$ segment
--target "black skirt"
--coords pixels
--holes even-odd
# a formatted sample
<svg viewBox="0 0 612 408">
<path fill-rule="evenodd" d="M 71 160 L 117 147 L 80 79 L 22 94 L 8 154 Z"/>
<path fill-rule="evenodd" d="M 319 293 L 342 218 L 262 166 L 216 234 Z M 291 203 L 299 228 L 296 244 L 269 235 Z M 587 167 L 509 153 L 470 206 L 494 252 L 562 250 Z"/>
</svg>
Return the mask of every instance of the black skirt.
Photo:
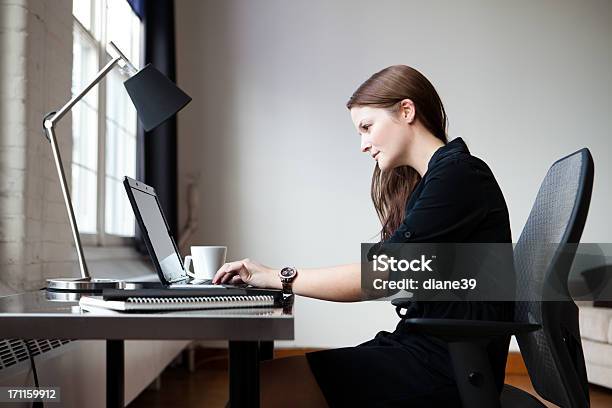
<svg viewBox="0 0 612 408">
<path fill-rule="evenodd" d="M 411 333 L 401 320 L 394 332 L 381 331 L 373 339 L 354 347 L 349 347 L 306 353 L 306 359 L 330 407 L 461 407 L 460 396 L 456 385 L 448 348 L 444 342 L 434 337 Z M 490 320 L 506 320 L 511 311 L 506 304 L 481 304 L 432 302 L 428 304 L 415 304 L 410 317 L 439 317 Z M 487 349 L 498 389 L 502 388 L 509 341 L 509 336 L 492 340 Z"/>
<path fill-rule="evenodd" d="M 447 370 L 439 371 L 440 364 L 450 367 L 450 361 L 431 361 L 439 357 L 419 347 L 420 341 L 415 340 L 413 347 L 405 344 L 408 339 L 398 339 L 397 333 L 378 332 L 374 339 L 354 347 L 348 347 L 307 353 L 306 357 L 310 367 L 330 407 L 448 407 L 461 406 L 458 391 L 452 378 Z"/>
</svg>

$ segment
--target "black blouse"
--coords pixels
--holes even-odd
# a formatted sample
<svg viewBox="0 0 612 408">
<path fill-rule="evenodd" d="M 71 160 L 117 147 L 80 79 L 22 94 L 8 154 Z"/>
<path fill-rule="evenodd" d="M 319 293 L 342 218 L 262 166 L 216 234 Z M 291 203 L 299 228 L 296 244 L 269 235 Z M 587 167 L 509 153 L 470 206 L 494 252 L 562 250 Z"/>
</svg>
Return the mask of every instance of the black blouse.
<svg viewBox="0 0 612 408">
<path fill-rule="evenodd" d="M 481 160 L 471 155 L 462 138 L 456 138 L 436 151 L 430 160 L 427 171 L 407 201 L 404 221 L 386 242 L 393 243 L 439 242 L 460 243 L 511 243 L 511 233 L 508 210 L 502 193 L 489 167 Z M 506 302 L 413 302 L 407 313 L 406 318 L 447 318 L 508 321 L 513 320 L 513 304 Z M 503 382 L 509 337 L 495 339 L 488 348 L 489 355 L 499 390 L 503 386 Z M 416 338 L 410 335 L 406 340 L 410 342 L 417 342 L 436 355 L 441 363 L 448 358 L 444 344 L 433 338 Z M 395 332 L 402 334 L 405 330 L 401 321 Z"/>
<path fill-rule="evenodd" d="M 430 160 L 427 171 L 409 198 L 405 208 L 405 217 L 402 223 L 387 242 L 394 243 L 425 242 L 453 242 L 457 243 L 484 242 L 492 243 L 511 242 L 511 234 L 508 210 L 502 193 L 489 167 L 481 160 L 471 155 L 464 141 L 459 137 L 437 150 Z"/>
</svg>

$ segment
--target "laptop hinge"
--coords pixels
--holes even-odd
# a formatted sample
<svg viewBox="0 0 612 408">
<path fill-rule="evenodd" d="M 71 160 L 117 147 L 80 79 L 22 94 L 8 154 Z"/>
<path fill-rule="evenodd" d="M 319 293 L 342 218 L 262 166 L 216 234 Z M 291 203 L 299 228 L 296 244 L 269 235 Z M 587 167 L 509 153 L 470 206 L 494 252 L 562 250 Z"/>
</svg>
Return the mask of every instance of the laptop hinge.
<svg viewBox="0 0 612 408">
<path fill-rule="evenodd" d="M 179 277 L 175 279 L 167 281 L 170 283 L 181 282 L 189 279 L 185 276 L 186 277 Z"/>
</svg>

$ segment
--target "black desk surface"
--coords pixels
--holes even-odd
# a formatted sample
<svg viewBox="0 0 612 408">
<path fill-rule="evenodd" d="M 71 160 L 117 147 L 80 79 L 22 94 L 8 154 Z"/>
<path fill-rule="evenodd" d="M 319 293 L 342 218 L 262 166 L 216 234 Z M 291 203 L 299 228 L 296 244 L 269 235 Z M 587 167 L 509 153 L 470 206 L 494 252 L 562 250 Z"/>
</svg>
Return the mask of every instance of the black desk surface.
<svg viewBox="0 0 612 408">
<path fill-rule="evenodd" d="M 292 340 L 294 336 L 294 311 L 278 308 L 224 309 L 153 313 L 88 312 L 80 309 L 77 299 L 66 300 L 64 296 L 42 290 L 0 297 L 0 338 L 113 339 L 194 339 L 217 340 Z"/>
</svg>

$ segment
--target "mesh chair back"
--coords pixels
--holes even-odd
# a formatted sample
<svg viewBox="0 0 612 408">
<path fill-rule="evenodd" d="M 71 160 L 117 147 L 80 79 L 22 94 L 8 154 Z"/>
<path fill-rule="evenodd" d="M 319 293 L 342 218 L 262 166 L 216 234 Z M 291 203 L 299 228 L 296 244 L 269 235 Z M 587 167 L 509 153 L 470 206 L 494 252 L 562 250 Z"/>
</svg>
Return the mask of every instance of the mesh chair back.
<svg viewBox="0 0 612 408">
<path fill-rule="evenodd" d="M 517 298 L 530 300 L 516 302 L 515 321 L 535 323 L 542 325 L 542 330 L 518 336 L 516 336 L 534 388 L 542 397 L 562 407 L 589 407 L 588 386 L 578 324 L 578 310 L 568 291 L 567 281 L 576 248 L 582 234 L 590 202 L 593 180 L 593 161 L 589 150 L 585 148 L 559 160 L 553 164 L 544 178 L 525 226 L 515 248 L 514 256 L 517 279 Z M 549 301 L 551 293 L 555 293 L 555 301 Z"/>
</svg>

